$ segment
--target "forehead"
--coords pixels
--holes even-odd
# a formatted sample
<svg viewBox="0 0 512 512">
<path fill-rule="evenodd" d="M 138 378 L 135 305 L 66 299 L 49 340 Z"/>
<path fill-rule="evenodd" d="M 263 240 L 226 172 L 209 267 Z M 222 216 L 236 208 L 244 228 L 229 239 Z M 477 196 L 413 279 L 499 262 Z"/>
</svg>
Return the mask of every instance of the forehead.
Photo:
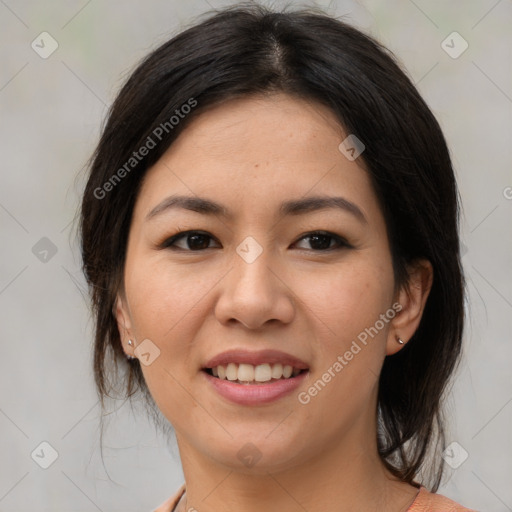
<svg viewBox="0 0 512 512">
<path fill-rule="evenodd" d="M 159 160 L 147 173 L 140 193 L 139 208 L 145 215 L 159 201 L 172 193 L 217 197 L 221 201 L 247 208 L 251 205 L 261 209 L 262 204 L 270 205 L 291 197 L 299 198 L 308 194 L 321 195 L 338 192 L 355 202 L 361 203 L 361 209 L 366 210 L 375 199 L 369 178 L 361 160 L 349 161 L 338 148 L 347 135 L 333 113 L 326 107 L 317 103 L 277 94 L 269 97 L 259 96 L 232 100 L 204 111 L 190 123 Z"/>
<path fill-rule="evenodd" d="M 268 96 L 254 96 L 232 100 L 209 109 L 196 118 L 174 143 L 168 153 L 177 153 L 182 145 L 192 148 L 195 144 L 198 156 L 206 152 L 214 158 L 231 161 L 235 160 L 260 159 L 265 155 L 278 159 L 299 159 L 309 154 L 309 148 L 304 148 L 304 141 L 319 148 L 326 147 L 343 136 L 342 127 L 329 109 L 318 103 L 288 96 L 281 93 Z"/>
</svg>

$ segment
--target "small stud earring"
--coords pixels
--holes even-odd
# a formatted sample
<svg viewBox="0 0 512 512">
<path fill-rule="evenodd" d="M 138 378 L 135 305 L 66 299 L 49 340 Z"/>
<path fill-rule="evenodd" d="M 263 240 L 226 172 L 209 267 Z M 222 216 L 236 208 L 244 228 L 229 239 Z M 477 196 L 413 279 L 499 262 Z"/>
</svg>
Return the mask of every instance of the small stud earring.
<svg viewBox="0 0 512 512">
<path fill-rule="evenodd" d="M 397 337 L 397 342 L 402 345 L 404 344 L 404 341 L 399 337 Z"/>
<path fill-rule="evenodd" d="M 129 360 L 137 359 L 135 357 L 128 354 L 126 355 Z M 127 342 L 129 346 L 133 346 L 133 342 L 132 340 L 128 340 L 128 342 Z"/>
</svg>

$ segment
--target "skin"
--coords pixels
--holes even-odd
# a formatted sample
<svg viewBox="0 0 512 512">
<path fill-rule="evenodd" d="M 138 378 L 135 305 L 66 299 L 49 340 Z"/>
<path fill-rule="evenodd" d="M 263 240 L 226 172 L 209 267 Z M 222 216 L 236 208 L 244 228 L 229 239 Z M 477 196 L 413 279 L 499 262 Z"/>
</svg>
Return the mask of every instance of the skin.
<svg viewBox="0 0 512 512">
<path fill-rule="evenodd" d="M 126 354 L 138 356 L 126 342 L 132 338 L 135 347 L 147 338 L 161 351 L 150 365 L 140 364 L 147 384 L 160 410 L 174 427 L 186 482 L 186 495 L 177 510 L 218 511 L 405 511 L 419 490 L 392 477 L 378 457 L 376 441 L 376 410 L 378 379 L 385 357 L 401 349 L 397 336 L 407 342 L 418 327 L 432 281 L 432 266 L 423 260 L 410 268 L 410 282 L 396 291 L 386 225 L 368 175 L 360 158 L 350 162 L 337 148 L 346 135 L 331 111 L 320 105 L 278 94 L 272 96 L 237 99 L 213 108 L 196 118 L 147 174 L 138 197 L 130 229 L 123 290 L 119 291 L 116 309 L 118 325 Z M 201 372 L 202 365 L 213 356 L 231 348 L 282 350 L 307 362 L 310 373 L 298 391 L 269 404 L 249 407 L 233 404 L 217 394 Z M 403 309 L 307 404 L 299 403 L 296 393 L 307 390 L 346 351 L 361 332 L 372 325 L 398 301 Z M 282 201 L 312 196 L 341 196 L 358 206 L 367 222 L 342 209 L 327 209 L 283 217 L 277 209 Z M 146 221 L 147 214 L 164 199 L 175 194 L 206 197 L 234 211 L 232 220 L 182 209 L 168 209 Z M 327 251 L 305 235 L 322 229 L 344 238 L 352 246 Z M 200 230 L 210 235 L 191 248 L 187 235 L 176 242 L 178 251 L 157 246 L 180 230 Z M 250 264 L 238 255 L 235 248 L 249 235 L 262 247 L 262 253 Z M 262 458 L 249 469 L 236 455 L 248 441 L 254 444 Z M 336 238 L 325 238 L 326 246 L 337 247 Z"/>
</svg>

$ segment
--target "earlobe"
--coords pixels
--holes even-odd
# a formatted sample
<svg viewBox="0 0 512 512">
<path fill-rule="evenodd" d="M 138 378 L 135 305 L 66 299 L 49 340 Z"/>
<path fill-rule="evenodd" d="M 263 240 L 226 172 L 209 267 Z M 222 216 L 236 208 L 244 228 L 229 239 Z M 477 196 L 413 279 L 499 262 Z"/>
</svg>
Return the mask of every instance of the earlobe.
<svg viewBox="0 0 512 512">
<path fill-rule="evenodd" d="M 386 355 L 391 355 L 397 352 L 403 348 L 415 333 L 420 323 L 433 282 L 433 268 L 431 262 L 425 259 L 416 260 L 416 261 L 409 266 L 409 275 L 408 280 L 399 291 L 398 301 L 401 305 L 401 309 L 392 321 L 388 336 L 386 351 Z"/>
</svg>

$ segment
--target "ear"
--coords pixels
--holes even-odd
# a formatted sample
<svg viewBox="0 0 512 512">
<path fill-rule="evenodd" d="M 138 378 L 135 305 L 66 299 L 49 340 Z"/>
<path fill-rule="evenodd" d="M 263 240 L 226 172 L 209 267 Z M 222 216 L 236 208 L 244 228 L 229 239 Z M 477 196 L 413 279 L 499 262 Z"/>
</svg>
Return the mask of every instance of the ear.
<svg viewBox="0 0 512 512">
<path fill-rule="evenodd" d="M 121 293 L 118 293 L 115 302 L 113 310 L 116 318 L 121 341 L 122 347 L 126 355 L 134 356 L 133 351 L 133 347 L 128 346 L 128 340 L 134 338 L 131 325 L 130 314 L 125 300 Z"/>
<path fill-rule="evenodd" d="M 409 279 L 399 291 L 397 301 L 402 308 L 397 314 L 391 322 L 391 326 L 389 330 L 386 349 L 386 354 L 391 355 L 399 351 L 409 341 L 416 331 L 420 323 L 428 296 L 432 286 L 433 280 L 433 268 L 431 262 L 425 259 L 418 259 L 408 267 Z M 398 337 L 403 340 L 404 344 L 397 342 Z"/>
</svg>

